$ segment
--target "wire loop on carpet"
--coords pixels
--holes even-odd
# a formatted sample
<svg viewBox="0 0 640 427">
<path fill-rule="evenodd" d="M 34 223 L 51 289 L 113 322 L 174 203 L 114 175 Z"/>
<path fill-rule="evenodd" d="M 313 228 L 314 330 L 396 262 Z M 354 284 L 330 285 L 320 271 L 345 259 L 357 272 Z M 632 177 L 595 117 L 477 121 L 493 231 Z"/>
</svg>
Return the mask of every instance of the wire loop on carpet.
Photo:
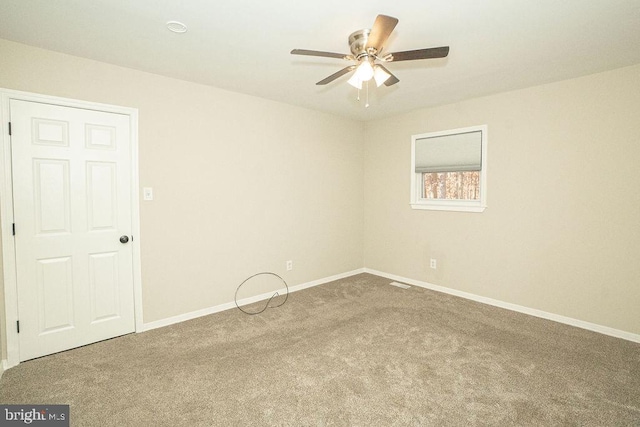
<svg viewBox="0 0 640 427">
<path fill-rule="evenodd" d="M 237 288 L 235 293 L 234 300 L 237 308 L 244 313 L 250 315 L 254 315 L 259 314 L 263 312 L 268 308 L 276 308 L 281 306 L 287 301 L 289 293 L 289 288 L 285 280 L 280 276 L 274 273 L 270 272 L 262 272 L 253 275 L 244 280 Z M 284 299 L 279 305 L 270 306 L 271 301 L 276 297 L 280 296 L 277 291 L 268 299 L 264 307 L 260 311 L 256 312 L 249 312 L 243 309 L 238 303 L 238 293 L 244 284 L 251 279 L 255 277 L 262 275 L 271 275 L 276 277 L 281 280 L 284 285 L 286 292 L 284 295 Z"/>
</svg>

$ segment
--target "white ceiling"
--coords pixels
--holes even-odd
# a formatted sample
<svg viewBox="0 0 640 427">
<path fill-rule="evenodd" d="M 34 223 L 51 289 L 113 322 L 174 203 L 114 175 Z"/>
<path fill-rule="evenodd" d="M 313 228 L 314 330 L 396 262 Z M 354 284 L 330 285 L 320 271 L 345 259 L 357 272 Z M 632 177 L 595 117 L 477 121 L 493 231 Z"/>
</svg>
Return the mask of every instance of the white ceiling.
<svg viewBox="0 0 640 427">
<path fill-rule="evenodd" d="M 0 37 L 48 49 L 279 101 L 361 120 L 373 120 L 418 108 L 439 105 L 488 94 L 549 82 L 640 63 L 640 0 L 327 0 L 321 1 L 261 0 L 0 0 Z M 348 74 L 326 86 L 315 86 L 316 82 L 350 64 L 344 60 L 289 55 L 293 48 L 349 53 L 347 38 L 351 32 L 371 26 L 378 13 L 398 17 L 399 23 L 387 44 L 390 52 L 448 45 L 451 49 L 449 58 L 392 63 L 386 65 L 401 81 L 393 87 L 370 88 L 370 108 L 356 101 L 356 90 L 346 83 Z M 186 34 L 173 34 L 164 25 L 171 20 L 181 21 L 189 27 Z"/>
</svg>

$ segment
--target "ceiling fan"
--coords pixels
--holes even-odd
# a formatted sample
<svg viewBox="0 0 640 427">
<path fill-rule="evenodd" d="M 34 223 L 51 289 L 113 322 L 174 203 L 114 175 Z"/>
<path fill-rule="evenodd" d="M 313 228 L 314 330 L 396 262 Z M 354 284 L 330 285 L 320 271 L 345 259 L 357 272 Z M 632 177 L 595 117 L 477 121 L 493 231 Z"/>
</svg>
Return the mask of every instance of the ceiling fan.
<svg viewBox="0 0 640 427">
<path fill-rule="evenodd" d="M 357 88 L 362 89 L 362 83 L 374 79 L 378 87 L 383 84 L 387 86 L 391 86 L 399 82 L 398 78 L 391 73 L 386 67 L 376 61 L 385 63 L 412 60 L 438 58 L 446 57 L 450 51 L 448 46 L 389 53 L 384 53 L 385 44 L 398 22 L 397 18 L 384 15 L 378 15 L 372 29 L 365 29 L 354 32 L 349 36 L 348 41 L 351 51 L 351 55 L 321 51 L 298 49 L 293 49 L 290 54 L 336 58 L 355 62 L 355 64 L 348 66 L 316 83 L 316 85 L 325 85 L 350 72 L 356 70 L 353 76 L 349 79 L 348 83 Z"/>
</svg>

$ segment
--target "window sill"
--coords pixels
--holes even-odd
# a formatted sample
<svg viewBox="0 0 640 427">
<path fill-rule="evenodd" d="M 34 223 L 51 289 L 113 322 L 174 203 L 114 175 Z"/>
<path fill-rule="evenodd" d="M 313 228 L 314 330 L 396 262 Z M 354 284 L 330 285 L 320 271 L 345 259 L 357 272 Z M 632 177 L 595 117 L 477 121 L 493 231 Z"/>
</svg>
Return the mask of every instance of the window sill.
<svg viewBox="0 0 640 427">
<path fill-rule="evenodd" d="M 451 202 L 443 202 L 439 203 L 435 202 L 424 202 L 420 203 L 410 203 L 412 209 L 425 210 L 451 211 L 466 212 L 483 212 L 487 207 L 482 205 L 476 204 L 470 204 Z"/>
</svg>

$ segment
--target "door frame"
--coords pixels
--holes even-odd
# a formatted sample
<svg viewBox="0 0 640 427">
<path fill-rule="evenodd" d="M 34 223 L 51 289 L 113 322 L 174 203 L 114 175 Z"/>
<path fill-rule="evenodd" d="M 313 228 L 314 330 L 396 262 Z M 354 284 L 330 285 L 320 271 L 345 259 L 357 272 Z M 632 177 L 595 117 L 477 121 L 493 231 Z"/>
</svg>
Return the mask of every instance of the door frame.
<svg viewBox="0 0 640 427">
<path fill-rule="evenodd" d="M 32 93 L 0 88 L 0 197 L 0 221 L 2 252 L 2 272 L 4 299 L 4 318 L 0 317 L 0 331 L 4 339 L 0 347 L 6 347 L 6 359 L 1 361 L 5 370 L 19 364 L 19 340 L 16 324 L 18 317 L 18 301 L 16 269 L 16 256 L 12 224 L 14 223 L 12 170 L 11 147 L 8 123 L 10 116 L 10 100 L 20 100 L 127 115 L 130 119 L 131 163 L 131 187 L 130 192 L 132 212 L 133 277 L 135 332 L 143 332 L 142 293 L 140 242 L 139 198 L 138 196 L 139 180 L 138 149 L 138 109 Z"/>
</svg>

